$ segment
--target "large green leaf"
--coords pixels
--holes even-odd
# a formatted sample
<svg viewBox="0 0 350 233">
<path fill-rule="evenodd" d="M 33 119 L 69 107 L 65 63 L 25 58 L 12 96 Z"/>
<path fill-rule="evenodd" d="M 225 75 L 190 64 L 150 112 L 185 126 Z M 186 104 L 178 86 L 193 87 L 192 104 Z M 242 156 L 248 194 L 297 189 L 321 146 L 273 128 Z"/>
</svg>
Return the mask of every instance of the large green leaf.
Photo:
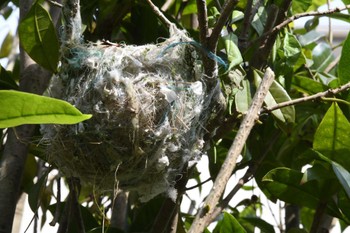
<svg viewBox="0 0 350 233">
<path fill-rule="evenodd" d="M 0 104 L 1 108 L 0 115 L 0 128 L 12 127 L 24 124 L 75 124 L 88 119 L 93 115 L 83 114 L 70 104 L 64 101 L 39 95 L 9 90 L 0 90 Z"/>
<path fill-rule="evenodd" d="M 283 201 L 301 206 L 312 208 L 316 208 L 320 203 L 326 201 L 320 198 L 321 195 L 317 179 L 313 178 L 308 180 L 303 179 L 304 174 L 299 171 L 288 168 L 280 167 L 272 170 L 265 175 L 262 180 L 265 188 L 271 195 Z M 328 201 L 327 210 L 334 216 L 338 217 L 342 217 L 342 215 L 339 211 L 335 203 L 331 197 Z"/>
<path fill-rule="evenodd" d="M 276 104 L 288 101 L 292 100 L 291 99 L 288 94 L 286 90 L 276 81 L 274 81 L 271 86 L 268 93 L 267 94 L 264 101 L 267 106 L 267 107 L 271 107 L 276 105 Z M 289 106 L 283 108 L 272 111 L 272 114 L 278 119 L 283 122 L 289 123 L 295 121 L 295 111 L 294 106 Z M 256 72 L 254 70 L 254 81 L 256 86 L 260 85 L 261 79 L 260 75 Z"/>
<path fill-rule="evenodd" d="M 36 182 L 28 192 L 28 202 L 31 209 L 35 214 L 40 204 L 40 196 L 47 180 L 47 176 L 49 172 L 49 170 L 42 175 L 40 179 Z"/>
<path fill-rule="evenodd" d="M 307 46 L 311 44 L 316 42 L 323 37 L 324 37 L 324 34 L 320 34 L 322 33 L 315 31 L 317 30 L 311 30 L 305 34 L 301 35 L 298 37 L 299 41 L 302 46 Z"/>
<path fill-rule="evenodd" d="M 286 33 L 286 34 L 283 41 L 283 51 L 287 61 L 286 61 L 288 65 L 294 65 L 297 61 L 301 55 L 301 49 L 302 49 L 300 44 L 296 37 L 292 34 L 290 33 Z"/>
<path fill-rule="evenodd" d="M 296 74 L 292 79 L 292 86 L 297 90 L 303 93 L 311 95 L 312 94 L 316 94 L 316 93 L 324 91 L 323 86 L 321 83 L 314 80 L 308 77 L 304 76 L 302 75 L 304 74 Z"/>
<path fill-rule="evenodd" d="M 313 144 L 313 148 L 328 158 L 338 163 L 348 170 L 350 169 L 350 162 L 349 158 L 350 150 L 350 124 L 347 119 L 342 112 L 337 103 L 333 103 L 322 120 L 319 126 L 316 131 L 314 138 Z"/>
<path fill-rule="evenodd" d="M 323 72 L 334 59 L 334 57 L 332 49 L 330 45 L 324 42 L 320 42 L 322 43 L 318 43 L 316 47 L 313 49 L 312 54 L 314 63 L 311 68 L 316 70 L 319 72 Z"/>
<path fill-rule="evenodd" d="M 247 80 L 242 80 L 242 88 L 238 90 L 235 96 L 235 102 L 236 110 L 241 113 L 243 113 L 245 114 L 248 110 L 250 106 L 252 100 L 250 86 L 250 82 Z"/>
<path fill-rule="evenodd" d="M 3 42 L 0 49 L 0 58 L 3 58 L 8 57 L 11 52 L 13 45 L 14 35 L 13 37 L 11 30 L 7 35 L 3 41 Z"/>
<path fill-rule="evenodd" d="M 13 80 L 12 75 L 11 73 L 6 70 L 0 65 L 0 90 L 5 89 L 14 89 L 14 90 L 18 89 L 18 87 L 17 83 Z"/>
<path fill-rule="evenodd" d="M 350 61 L 350 32 L 347 38 L 344 43 L 338 68 L 338 76 L 341 84 L 344 84 L 350 81 L 350 71 L 349 67 Z"/>
<path fill-rule="evenodd" d="M 349 199 L 350 199 L 350 175 L 349 171 L 348 171 L 339 164 L 335 162 L 332 162 L 332 167 L 334 172 L 338 179 L 340 183 L 344 189 Z"/>
<path fill-rule="evenodd" d="M 213 233 L 225 233 L 229 232 L 240 233 L 246 233 L 246 231 L 237 220 L 235 217 L 230 214 L 226 212 L 223 213 L 223 218 L 220 220 L 219 220 L 217 225 L 213 231 Z"/>
<path fill-rule="evenodd" d="M 274 233 L 275 231 L 273 226 L 267 222 L 260 218 L 251 216 L 252 217 L 246 217 L 240 218 L 240 222 L 244 221 L 254 226 L 255 227 L 259 228 L 261 233 Z"/>
<path fill-rule="evenodd" d="M 24 49 L 29 55 L 33 60 L 45 68 L 53 72 L 56 72 L 59 59 L 59 44 L 54 25 L 53 24 L 50 15 L 44 7 L 43 8 L 37 0 L 33 5 L 28 13 L 24 19 L 20 22 L 18 30 L 21 44 Z"/>
<path fill-rule="evenodd" d="M 293 13 L 299 13 L 306 12 L 311 5 L 312 4 L 312 0 L 295 0 L 293 1 L 292 2 L 292 7 Z"/>
<path fill-rule="evenodd" d="M 224 41 L 225 45 L 225 48 L 227 55 L 228 60 L 230 64 L 228 70 L 230 70 L 237 65 L 238 65 L 243 62 L 243 58 L 242 57 L 239 49 L 237 45 L 238 38 L 237 37 L 237 36 L 232 33 L 229 33 L 229 34 L 223 37 L 222 37 Z"/>
<path fill-rule="evenodd" d="M 318 197 L 316 197 L 302 186 L 301 185 L 303 174 L 301 172 L 287 168 L 277 168 L 272 170 L 265 175 L 262 180 L 270 194 L 286 202 L 291 203 L 299 204 L 303 206 L 315 207 L 318 205 L 319 201 Z"/>
</svg>

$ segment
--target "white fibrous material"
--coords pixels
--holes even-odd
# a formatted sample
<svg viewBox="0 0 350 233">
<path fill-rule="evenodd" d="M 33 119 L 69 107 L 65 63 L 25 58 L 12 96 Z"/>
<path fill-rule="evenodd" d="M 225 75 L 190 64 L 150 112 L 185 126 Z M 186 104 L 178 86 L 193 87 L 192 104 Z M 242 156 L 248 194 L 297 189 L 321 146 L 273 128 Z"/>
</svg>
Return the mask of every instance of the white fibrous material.
<svg viewBox="0 0 350 233">
<path fill-rule="evenodd" d="M 202 65 L 193 46 L 183 43 L 175 46 L 176 42 L 190 40 L 182 34 L 173 36 L 161 44 L 138 46 L 120 46 L 108 44 L 81 44 L 64 48 L 60 74 L 52 82 L 48 92 L 52 97 L 64 99 L 72 104 L 82 112 L 94 115 L 91 119 L 75 125 L 42 125 L 43 138 L 48 142 L 47 152 L 49 161 L 56 165 L 66 176 L 78 177 L 83 183 L 92 185 L 97 189 L 104 191 L 112 191 L 117 185 L 120 189 L 139 192 L 141 201 L 146 201 L 161 193 L 166 193 L 173 197 L 176 193 L 174 186 L 184 165 L 197 160 L 203 152 L 203 136 L 210 113 L 208 107 L 212 94 L 207 91 L 203 80 Z"/>
</svg>

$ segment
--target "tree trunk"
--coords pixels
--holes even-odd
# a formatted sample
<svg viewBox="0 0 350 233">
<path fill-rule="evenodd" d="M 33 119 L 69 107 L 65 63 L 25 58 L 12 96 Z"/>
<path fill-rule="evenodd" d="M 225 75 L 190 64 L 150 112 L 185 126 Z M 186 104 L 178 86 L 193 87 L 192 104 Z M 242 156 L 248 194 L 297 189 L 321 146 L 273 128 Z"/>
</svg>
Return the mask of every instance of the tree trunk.
<svg viewBox="0 0 350 233">
<path fill-rule="evenodd" d="M 0 163 L 0 185 L 1 189 L 0 196 L 0 233 L 11 233 L 16 206 L 18 200 L 20 195 L 20 187 L 24 168 L 28 152 L 28 146 L 35 129 L 35 125 L 24 125 L 8 130 L 8 135 L 3 154 Z M 20 91 L 42 94 L 48 84 L 51 73 L 35 64 L 24 51 L 20 48 L 20 60 L 21 64 L 20 69 L 20 82 L 19 86 Z M 24 0 L 20 0 L 20 19 L 23 18 L 30 8 L 32 1 Z"/>
</svg>

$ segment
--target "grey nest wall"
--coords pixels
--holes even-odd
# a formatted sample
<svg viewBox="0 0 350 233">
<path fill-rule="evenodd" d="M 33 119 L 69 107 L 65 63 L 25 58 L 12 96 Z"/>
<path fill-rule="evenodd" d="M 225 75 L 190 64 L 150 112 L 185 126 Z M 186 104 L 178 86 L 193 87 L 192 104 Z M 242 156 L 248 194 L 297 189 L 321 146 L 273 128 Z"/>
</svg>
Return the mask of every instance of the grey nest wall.
<svg viewBox="0 0 350 233">
<path fill-rule="evenodd" d="M 213 96 L 218 89 L 208 91 L 203 80 L 202 65 L 195 48 L 189 44 L 178 42 L 191 41 L 184 33 L 176 33 L 162 43 L 139 46 L 129 46 L 98 43 L 94 44 L 73 44 L 63 49 L 62 64 L 59 74 L 52 81 L 48 94 L 53 97 L 63 99 L 71 103 L 84 113 L 94 114 L 92 119 L 76 125 L 43 125 L 42 130 L 47 146 L 48 160 L 57 166 L 64 175 L 78 177 L 85 184 L 92 185 L 96 190 L 111 191 L 118 189 L 138 192 L 141 201 L 146 201 L 161 193 L 165 193 L 174 198 L 176 198 L 175 183 L 184 167 L 198 160 L 203 152 L 203 136 L 206 131 L 205 127 L 211 114 L 209 107 Z"/>
</svg>

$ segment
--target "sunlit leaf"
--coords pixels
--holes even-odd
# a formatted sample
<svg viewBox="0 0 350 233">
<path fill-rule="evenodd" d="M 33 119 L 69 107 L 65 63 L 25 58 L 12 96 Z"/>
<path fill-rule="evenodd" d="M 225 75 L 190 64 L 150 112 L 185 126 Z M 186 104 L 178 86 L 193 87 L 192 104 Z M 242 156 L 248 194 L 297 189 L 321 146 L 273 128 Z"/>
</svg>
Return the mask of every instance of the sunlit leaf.
<svg viewBox="0 0 350 233">
<path fill-rule="evenodd" d="M 345 40 L 342 51 L 341 56 L 339 63 L 338 70 L 338 76 L 341 84 L 344 84 L 350 81 L 350 71 L 349 67 L 350 63 L 350 33 L 349 33 L 346 40 Z"/>
<path fill-rule="evenodd" d="M 13 42 L 14 38 L 11 31 L 9 31 L 9 32 L 3 41 L 3 42 L 0 49 L 0 58 L 3 58 L 8 57 L 11 52 L 13 46 Z"/>
<path fill-rule="evenodd" d="M 83 114 L 77 109 L 70 104 L 64 101 L 39 95 L 15 91 L 4 90 L 0 90 L 0 104 L 1 108 L 0 115 L 0 128 L 12 127 L 24 124 L 75 124 L 88 119 L 91 118 L 91 115 Z"/>
<path fill-rule="evenodd" d="M 217 225 L 213 231 L 213 233 L 225 233 L 229 232 L 242 233 L 247 233 L 246 231 L 237 220 L 235 217 L 230 214 L 226 212 L 223 213 L 223 218 L 220 220 L 219 220 Z"/>
<path fill-rule="evenodd" d="M 321 153 L 328 158 L 340 164 L 346 169 L 350 169 L 350 161 L 348 157 L 350 153 L 350 124 L 347 119 L 342 112 L 337 103 L 333 103 L 325 115 L 316 131 L 314 138 L 313 144 L 313 148 L 317 151 Z"/>
<path fill-rule="evenodd" d="M 230 70 L 237 65 L 238 65 L 243 62 L 243 59 L 240 52 L 239 48 L 237 46 L 238 37 L 232 33 L 229 33 L 229 34 L 223 37 L 224 42 L 228 60 L 230 64 L 228 70 Z"/>
<path fill-rule="evenodd" d="M 243 80 L 242 83 L 242 88 L 238 90 L 238 91 L 235 96 L 235 104 L 237 112 L 243 113 L 245 114 L 248 110 L 250 106 L 252 100 L 250 86 L 250 82 L 247 80 Z"/>
<path fill-rule="evenodd" d="M 18 30 L 21 44 L 24 49 L 29 55 L 33 60 L 45 68 L 53 72 L 57 71 L 57 66 L 59 58 L 59 44 L 54 25 L 53 24 L 50 15 L 45 8 L 41 6 L 38 0 L 32 7 L 24 19 L 20 22 Z"/>
<path fill-rule="evenodd" d="M 253 21 L 252 23 L 251 23 L 253 27 L 259 35 L 263 35 L 262 34 L 264 31 L 265 26 L 264 26 L 267 19 L 267 13 L 265 8 L 264 7 L 260 7 L 258 10 L 257 14 L 254 16 Z"/>
<path fill-rule="evenodd" d="M 311 5 L 312 4 L 312 0 L 295 0 L 293 1 L 292 2 L 292 7 L 293 13 L 301 13 L 306 12 Z"/>
</svg>

